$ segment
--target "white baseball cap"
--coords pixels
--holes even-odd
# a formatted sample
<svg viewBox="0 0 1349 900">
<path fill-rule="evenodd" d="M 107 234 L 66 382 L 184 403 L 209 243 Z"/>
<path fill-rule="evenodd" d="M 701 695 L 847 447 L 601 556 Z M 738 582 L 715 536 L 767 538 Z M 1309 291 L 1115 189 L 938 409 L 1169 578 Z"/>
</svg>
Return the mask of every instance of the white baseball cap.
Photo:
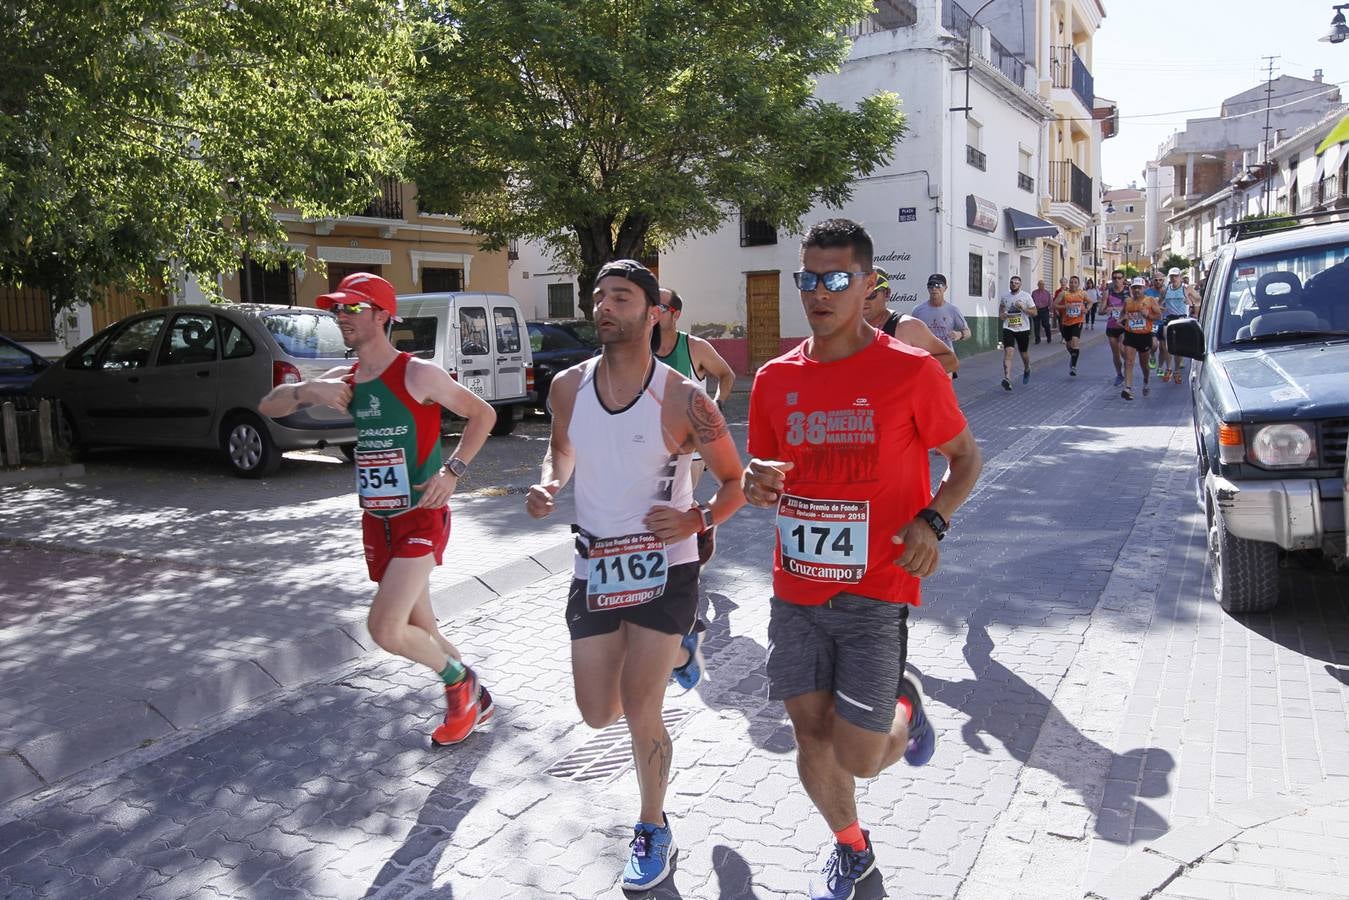
<svg viewBox="0 0 1349 900">
<path fill-rule="evenodd" d="M 1182 275 L 1182 270 L 1176 267 L 1172 267 L 1168 272 L 1168 276 L 1175 275 Z"/>
<path fill-rule="evenodd" d="M 1131 286 L 1135 286 L 1146 287 L 1148 282 L 1144 277 L 1138 276 L 1133 279 L 1130 283 Z"/>
</svg>

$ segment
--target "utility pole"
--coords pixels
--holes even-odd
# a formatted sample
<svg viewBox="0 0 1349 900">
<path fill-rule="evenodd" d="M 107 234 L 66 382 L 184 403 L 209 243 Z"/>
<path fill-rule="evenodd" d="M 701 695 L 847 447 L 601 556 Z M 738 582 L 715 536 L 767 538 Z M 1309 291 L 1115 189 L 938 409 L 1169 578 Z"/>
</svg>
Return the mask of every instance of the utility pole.
<svg viewBox="0 0 1349 900">
<path fill-rule="evenodd" d="M 1262 196 L 1261 215 L 1266 216 L 1270 215 L 1269 204 L 1269 193 L 1271 178 L 1268 168 L 1270 145 L 1271 121 L 1270 117 L 1273 91 L 1273 79 L 1275 63 L 1280 57 L 1276 55 L 1262 57 L 1266 62 L 1267 71 L 1266 98 L 1266 115 L 1264 129 L 1264 150 L 1262 162 L 1263 186 Z"/>
</svg>

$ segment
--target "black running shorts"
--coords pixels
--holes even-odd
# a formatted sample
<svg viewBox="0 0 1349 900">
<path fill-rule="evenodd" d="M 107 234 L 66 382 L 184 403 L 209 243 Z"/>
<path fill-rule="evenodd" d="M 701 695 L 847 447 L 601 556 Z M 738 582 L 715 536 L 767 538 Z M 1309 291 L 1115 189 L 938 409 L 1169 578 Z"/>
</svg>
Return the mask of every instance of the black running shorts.
<svg viewBox="0 0 1349 900">
<path fill-rule="evenodd" d="M 1025 331 L 1015 332 L 1004 328 L 1002 331 L 1002 342 L 1005 348 L 1010 348 L 1014 343 L 1020 352 L 1028 352 L 1031 333 L 1029 329 Z"/>
<path fill-rule="evenodd" d="M 1076 338 L 1080 339 L 1082 330 L 1082 323 L 1072 325 L 1061 325 L 1061 336 L 1066 341 Z"/>
<path fill-rule="evenodd" d="M 1125 331 L 1123 338 L 1123 342 L 1125 346 L 1132 348 L 1140 352 L 1149 352 L 1152 348 L 1153 335 L 1151 333 L 1141 334 Z"/>
<path fill-rule="evenodd" d="M 569 591 L 566 615 L 571 640 L 611 633 L 617 630 L 624 621 L 666 634 L 685 635 L 693 631 L 699 599 L 699 563 L 693 562 L 669 567 L 664 594 L 643 604 L 595 612 L 589 609 L 587 601 L 587 582 L 583 579 L 573 578 Z"/>
</svg>

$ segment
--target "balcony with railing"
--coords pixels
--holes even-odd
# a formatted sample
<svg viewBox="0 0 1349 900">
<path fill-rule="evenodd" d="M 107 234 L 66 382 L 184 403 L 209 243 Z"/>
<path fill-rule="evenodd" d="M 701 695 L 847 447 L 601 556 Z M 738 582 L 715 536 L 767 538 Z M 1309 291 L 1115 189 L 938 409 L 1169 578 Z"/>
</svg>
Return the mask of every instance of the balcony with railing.
<svg viewBox="0 0 1349 900">
<path fill-rule="evenodd" d="M 1330 206 L 1346 198 L 1338 174 L 1327 176 L 1318 183 L 1318 203 L 1323 206 Z"/>
<path fill-rule="evenodd" d="M 1072 46 L 1053 46 L 1051 50 L 1051 66 L 1052 84 L 1054 88 L 1071 90 L 1090 116 L 1094 109 L 1094 77 Z"/>
<path fill-rule="evenodd" d="M 1030 175 L 1020 171 L 1017 176 L 1017 184 L 1020 189 L 1034 193 L 1034 178 Z"/>
<path fill-rule="evenodd" d="M 864 19 L 848 28 L 847 33 L 849 37 L 857 37 L 862 35 L 910 27 L 918 22 L 918 12 L 914 0 L 875 0 L 874 5 L 876 11 Z"/>
<path fill-rule="evenodd" d="M 1050 165 L 1050 198 L 1053 203 L 1070 203 L 1089 215 L 1093 209 L 1092 197 L 1093 193 L 1092 177 L 1080 169 L 1070 161 L 1052 161 Z"/>
<path fill-rule="evenodd" d="M 1019 87 L 1026 89 L 1026 64 L 1023 57 L 1009 49 L 990 33 L 990 50 L 988 62 Z M 942 26 L 961 40 L 969 43 L 971 35 L 971 14 L 954 0 L 943 0 L 942 9 Z M 984 55 L 976 43 L 974 50 L 978 56 Z"/>
<path fill-rule="evenodd" d="M 986 171 L 986 154 L 975 147 L 967 144 L 966 153 L 967 163 L 976 168 L 982 171 Z"/>
<path fill-rule="evenodd" d="M 387 176 L 377 180 L 376 185 L 379 193 L 358 215 L 369 218 L 401 220 L 403 216 L 402 183 L 397 177 Z"/>
</svg>

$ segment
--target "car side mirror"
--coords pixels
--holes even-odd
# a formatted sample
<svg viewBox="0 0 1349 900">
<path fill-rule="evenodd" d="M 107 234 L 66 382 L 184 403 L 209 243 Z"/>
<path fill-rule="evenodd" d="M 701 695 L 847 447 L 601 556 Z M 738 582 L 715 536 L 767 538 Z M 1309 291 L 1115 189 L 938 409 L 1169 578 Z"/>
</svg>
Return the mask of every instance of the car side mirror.
<svg viewBox="0 0 1349 900">
<path fill-rule="evenodd" d="M 1171 355 L 1203 361 L 1206 355 L 1203 331 L 1198 321 L 1190 317 L 1182 317 L 1167 324 L 1165 328 L 1165 338 L 1168 351 Z"/>
</svg>

